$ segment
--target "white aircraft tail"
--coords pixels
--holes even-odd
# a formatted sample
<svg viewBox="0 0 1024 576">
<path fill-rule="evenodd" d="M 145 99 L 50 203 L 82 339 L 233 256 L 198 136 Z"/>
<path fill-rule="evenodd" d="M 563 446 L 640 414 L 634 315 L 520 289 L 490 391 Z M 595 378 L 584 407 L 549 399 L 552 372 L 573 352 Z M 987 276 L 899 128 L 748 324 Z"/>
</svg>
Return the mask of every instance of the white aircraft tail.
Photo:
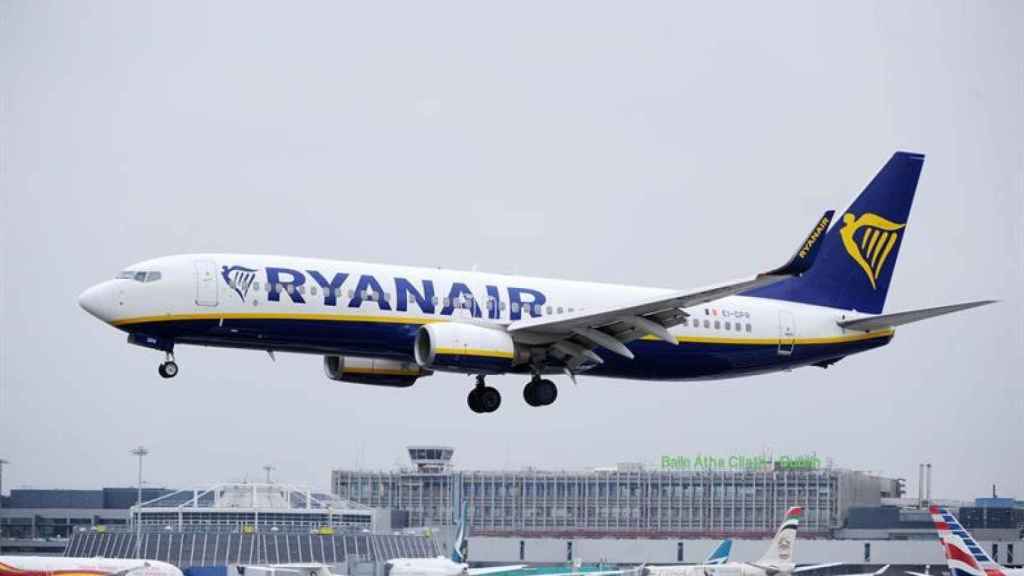
<svg viewBox="0 0 1024 576">
<path fill-rule="evenodd" d="M 758 566 L 776 568 L 788 567 L 793 565 L 793 549 L 796 539 L 799 522 L 802 512 L 801 507 L 791 507 L 786 513 L 784 520 L 775 535 L 766 553 L 756 562 Z"/>
</svg>

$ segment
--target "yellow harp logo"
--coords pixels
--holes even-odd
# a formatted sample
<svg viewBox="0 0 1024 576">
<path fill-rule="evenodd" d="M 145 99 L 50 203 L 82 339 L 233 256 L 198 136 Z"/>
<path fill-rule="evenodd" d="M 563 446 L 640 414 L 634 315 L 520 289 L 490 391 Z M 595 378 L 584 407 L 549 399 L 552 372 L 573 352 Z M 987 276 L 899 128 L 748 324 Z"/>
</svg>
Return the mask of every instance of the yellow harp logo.
<svg viewBox="0 0 1024 576">
<path fill-rule="evenodd" d="M 873 213 L 863 213 L 859 218 L 850 213 L 846 213 L 843 217 L 843 226 L 840 230 L 840 234 L 844 247 L 853 260 L 861 267 L 867 276 L 873 288 L 877 289 L 876 283 L 887 258 L 898 239 L 899 234 L 897 231 L 903 228 L 906 224 L 897 224 Z M 857 232 L 861 232 L 858 239 Z"/>
</svg>

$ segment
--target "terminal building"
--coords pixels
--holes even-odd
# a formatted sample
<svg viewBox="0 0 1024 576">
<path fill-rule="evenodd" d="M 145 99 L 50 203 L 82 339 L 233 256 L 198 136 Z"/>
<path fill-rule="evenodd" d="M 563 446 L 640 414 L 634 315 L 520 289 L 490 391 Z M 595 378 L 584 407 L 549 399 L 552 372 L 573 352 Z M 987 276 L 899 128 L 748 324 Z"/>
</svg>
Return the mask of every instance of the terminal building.
<svg viewBox="0 0 1024 576">
<path fill-rule="evenodd" d="M 877 507 L 885 500 L 903 496 L 902 481 L 851 470 L 805 465 L 801 467 L 762 462 L 759 469 L 719 470 L 667 469 L 649 470 L 638 464 L 619 465 L 613 468 L 582 471 L 462 471 L 451 468 L 452 447 L 409 447 L 412 469 L 379 472 L 335 470 L 332 475 L 332 488 L 336 496 L 373 507 L 381 507 L 407 512 L 410 526 L 448 526 L 463 498 L 468 504 L 471 527 L 475 535 L 566 536 L 608 536 L 631 537 L 654 536 L 697 538 L 725 536 L 756 538 L 773 534 L 788 506 L 804 506 L 801 532 L 814 537 L 829 537 L 844 526 L 852 507 Z"/>
</svg>

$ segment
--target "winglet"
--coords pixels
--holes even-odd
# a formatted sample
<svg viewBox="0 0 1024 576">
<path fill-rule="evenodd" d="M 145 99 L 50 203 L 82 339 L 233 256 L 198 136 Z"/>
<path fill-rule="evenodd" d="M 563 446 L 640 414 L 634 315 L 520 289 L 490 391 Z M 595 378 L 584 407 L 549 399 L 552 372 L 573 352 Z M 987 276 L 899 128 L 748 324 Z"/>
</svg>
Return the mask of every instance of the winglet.
<svg viewBox="0 0 1024 576">
<path fill-rule="evenodd" d="M 835 210 L 828 210 L 820 218 L 790 260 L 783 266 L 763 274 L 767 276 L 797 276 L 806 272 L 810 269 L 819 254 L 822 243 L 820 241 L 828 229 L 834 215 Z"/>
</svg>

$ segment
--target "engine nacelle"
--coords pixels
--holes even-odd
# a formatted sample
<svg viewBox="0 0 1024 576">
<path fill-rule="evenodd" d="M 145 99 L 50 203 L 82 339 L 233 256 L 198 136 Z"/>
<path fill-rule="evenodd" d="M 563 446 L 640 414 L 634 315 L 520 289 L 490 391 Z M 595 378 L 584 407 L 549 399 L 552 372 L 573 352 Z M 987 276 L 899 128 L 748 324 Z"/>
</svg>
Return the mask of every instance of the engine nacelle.
<svg viewBox="0 0 1024 576">
<path fill-rule="evenodd" d="M 422 368 L 416 364 L 394 360 L 345 356 L 324 356 L 324 369 L 327 376 L 331 380 L 378 386 L 397 387 L 411 387 L 419 377 L 429 375 L 430 371 Z"/>
<path fill-rule="evenodd" d="M 521 354 L 510 335 L 506 331 L 457 322 L 424 324 L 417 332 L 414 347 L 414 355 L 417 363 L 425 368 L 475 374 L 493 374 L 506 372 L 522 359 L 517 357 Z"/>
</svg>

